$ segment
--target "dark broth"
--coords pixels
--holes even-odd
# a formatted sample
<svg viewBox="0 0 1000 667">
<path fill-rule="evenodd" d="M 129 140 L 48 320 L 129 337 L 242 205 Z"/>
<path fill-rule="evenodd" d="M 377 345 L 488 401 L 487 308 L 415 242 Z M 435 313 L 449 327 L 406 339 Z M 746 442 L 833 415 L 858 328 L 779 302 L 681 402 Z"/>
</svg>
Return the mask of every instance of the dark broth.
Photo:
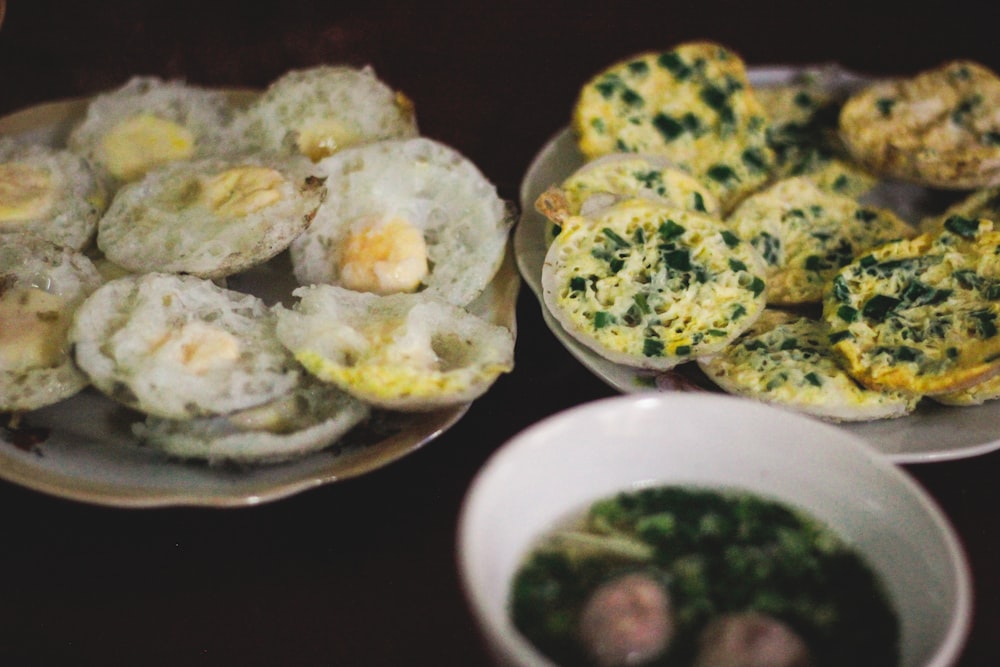
<svg viewBox="0 0 1000 667">
<path fill-rule="evenodd" d="M 560 665 L 592 665 L 578 638 L 578 623 L 583 605 L 598 586 L 624 574 L 640 572 L 662 582 L 670 596 L 676 631 L 667 650 L 645 664 L 669 667 L 691 664 L 697 651 L 699 636 L 710 621 L 722 614 L 751 611 L 765 614 L 789 626 L 809 647 L 815 666 L 889 666 L 899 664 L 899 623 L 880 583 L 868 565 L 830 530 L 812 518 L 780 503 L 747 493 L 727 493 L 684 487 L 661 487 L 626 493 L 596 502 L 582 519 L 551 532 L 525 560 L 512 583 L 510 609 L 516 628 L 543 653 Z"/>
</svg>

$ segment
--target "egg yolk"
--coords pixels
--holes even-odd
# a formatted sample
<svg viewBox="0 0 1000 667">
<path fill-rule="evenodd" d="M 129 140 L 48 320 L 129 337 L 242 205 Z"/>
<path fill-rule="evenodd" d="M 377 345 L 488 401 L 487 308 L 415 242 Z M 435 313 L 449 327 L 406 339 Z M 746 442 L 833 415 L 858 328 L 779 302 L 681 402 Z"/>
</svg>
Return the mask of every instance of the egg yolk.
<svg viewBox="0 0 1000 667">
<path fill-rule="evenodd" d="M 345 147 L 358 143 L 362 139 L 359 135 L 346 127 L 341 123 L 332 119 L 323 119 L 310 122 L 299 129 L 297 141 L 297 147 L 300 153 L 308 157 L 315 162 L 331 155 Z"/>
<path fill-rule="evenodd" d="M 0 222 L 5 222 L 34 219 L 44 216 L 49 210 L 52 204 L 52 193 L 51 176 L 47 170 L 18 163 L 0 164 Z"/>
<path fill-rule="evenodd" d="M 370 292 L 382 295 L 394 293 L 416 291 L 428 273 L 427 247 L 421 230 L 399 216 L 386 219 L 365 220 L 355 224 L 340 247 L 340 276 L 343 286 L 356 291 Z"/>
<path fill-rule="evenodd" d="M 154 167 L 178 160 L 187 159 L 194 155 L 195 137 L 191 131 L 179 124 L 148 114 L 143 114 L 128 118 L 112 128 L 104 138 L 102 145 L 103 151 L 102 159 L 111 174 L 120 180 L 129 181 L 137 179 Z"/>
<path fill-rule="evenodd" d="M 190 373 L 196 375 L 203 375 L 213 370 L 229 366 L 240 357 L 240 345 L 235 336 L 221 329 L 199 322 L 190 322 L 171 332 L 154 344 L 151 352 L 170 359 Z"/>
<path fill-rule="evenodd" d="M 202 180 L 201 201 L 218 215 L 224 218 L 242 217 L 256 212 L 281 200 L 282 196 L 281 187 L 284 182 L 283 176 L 276 170 L 264 167 L 245 166 L 227 170 Z"/>
<path fill-rule="evenodd" d="M 32 369 L 52 367 L 62 359 L 68 319 L 64 314 L 66 305 L 61 297 L 35 287 L 14 287 L 0 293 L 0 366 L 0 372 L 21 372 Z"/>
</svg>

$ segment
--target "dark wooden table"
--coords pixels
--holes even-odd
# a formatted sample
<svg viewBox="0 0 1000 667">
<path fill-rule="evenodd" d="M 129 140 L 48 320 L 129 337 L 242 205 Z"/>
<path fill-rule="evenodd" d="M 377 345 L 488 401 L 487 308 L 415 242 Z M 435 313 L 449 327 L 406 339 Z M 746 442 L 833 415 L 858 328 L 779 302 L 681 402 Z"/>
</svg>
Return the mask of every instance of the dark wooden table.
<svg viewBox="0 0 1000 667">
<path fill-rule="evenodd" d="M 487 660 L 459 587 L 455 556 L 455 528 L 461 501 L 475 472 L 498 446 L 521 429 L 564 408 L 614 394 L 566 353 L 545 327 L 535 298 L 525 289 L 518 304 L 517 371 L 503 379 L 440 439 L 380 471 L 254 508 L 125 510 L 61 500 L 0 481 L 0 665 L 478 665 Z M 812 3 L 528 2 L 353 2 L 285 0 L 279 2 L 11 0 L 0 34 L 0 115 L 47 100 L 84 95 L 119 85 L 133 74 L 151 74 L 215 86 L 262 86 L 288 69 L 325 63 L 372 64 L 379 76 L 414 99 L 423 134 L 451 144 L 475 161 L 506 197 L 516 198 L 518 184 L 535 151 L 566 122 L 577 89 L 594 71 L 624 56 L 697 38 L 713 39 L 738 50 L 750 64 L 838 62 L 874 74 L 911 73 L 953 58 L 971 58 L 1000 70 L 992 3 L 914 3 L 903 11 L 869 2 Z M 1000 665 L 1000 452 L 967 460 L 906 466 L 949 515 L 969 554 L 975 582 L 976 615 L 961 665 Z"/>
</svg>

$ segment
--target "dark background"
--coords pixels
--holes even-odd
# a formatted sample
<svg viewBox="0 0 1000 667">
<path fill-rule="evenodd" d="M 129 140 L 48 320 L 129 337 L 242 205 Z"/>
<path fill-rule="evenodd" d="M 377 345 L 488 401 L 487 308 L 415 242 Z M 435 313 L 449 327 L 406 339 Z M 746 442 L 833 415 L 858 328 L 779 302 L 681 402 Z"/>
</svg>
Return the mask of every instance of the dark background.
<svg viewBox="0 0 1000 667">
<path fill-rule="evenodd" d="M 462 498 L 475 472 L 504 440 L 535 421 L 574 404 L 614 394 L 575 362 L 546 329 L 533 296 L 524 288 L 520 297 L 516 372 L 502 378 L 456 427 L 428 446 L 374 473 L 254 508 L 126 510 L 93 506 L 47 496 L 0 481 L 0 665 L 479 665 L 487 660 L 460 591 L 455 566 L 455 525 Z M 767 2 L 384 2 L 95 1 L 11 0 L 0 34 L 0 115 L 52 99 L 82 96 L 120 85 L 135 73 L 177 78 L 204 85 L 261 87 L 289 69 L 325 63 L 372 64 L 378 76 L 413 99 L 422 133 L 462 150 L 511 199 L 532 156 L 566 122 L 578 87 L 596 71 L 624 56 L 693 39 L 714 39 L 734 49 L 751 65 L 837 62 L 868 74 L 911 74 L 953 58 L 969 58 L 1000 70 L 995 3 L 958 2 L 922 4 Z M 1000 533 L 997 483 L 1000 453 L 960 461 L 906 466 L 947 511 L 968 551 L 976 586 L 976 618 L 961 665 L 1000 665 Z"/>
</svg>

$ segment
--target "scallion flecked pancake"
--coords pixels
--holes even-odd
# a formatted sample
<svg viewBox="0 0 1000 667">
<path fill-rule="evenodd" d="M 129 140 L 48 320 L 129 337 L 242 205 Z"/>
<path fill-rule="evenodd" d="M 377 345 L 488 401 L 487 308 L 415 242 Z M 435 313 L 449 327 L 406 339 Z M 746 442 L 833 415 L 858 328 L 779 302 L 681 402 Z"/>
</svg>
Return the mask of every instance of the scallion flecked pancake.
<svg viewBox="0 0 1000 667">
<path fill-rule="evenodd" d="M 836 272 L 859 255 L 883 243 L 916 235 L 914 229 L 889 209 L 863 205 L 851 197 L 825 191 L 805 176 L 780 180 L 773 185 L 746 198 L 725 221 L 735 233 L 752 244 L 761 254 L 767 267 L 768 303 L 774 305 L 797 305 L 820 302 L 827 284 Z"/>
<path fill-rule="evenodd" d="M 718 218 L 641 199 L 624 200 L 589 217 L 569 218 L 549 247 L 542 270 L 543 299 L 549 310 L 570 335 L 611 361 L 639 368 L 666 369 L 702 355 L 718 351 L 748 327 L 762 311 L 766 300 L 763 262 L 750 244 L 739 239 Z"/>
<path fill-rule="evenodd" d="M 852 96 L 844 105 L 839 121 L 842 136 L 851 154 L 860 162 L 875 173 L 939 188 L 970 189 L 1000 184 L 1000 78 L 991 70 L 975 62 L 959 60 L 950 62 L 912 77 L 878 82 Z"/>
<path fill-rule="evenodd" d="M 719 198 L 725 210 L 768 180 L 775 165 L 775 157 L 767 141 L 768 120 L 749 83 L 744 62 L 736 53 L 721 45 L 710 42 L 686 42 L 668 51 L 642 53 L 604 69 L 583 86 L 574 106 L 572 122 L 581 152 L 589 159 L 616 152 L 661 154 L 699 178 Z"/>
<path fill-rule="evenodd" d="M 786 407 L 831 421 L 866 421 L 904 416 L 916 408 L 919 397 L 905 392 L 873 390 L 860 385 L 842 367 L 830 347 L 826 327 L 822 322 L 806 316 L 768 308 L 749 329 L 719 353 L 699 360 L 699 365 L 712 380 L 727 392 Z"/>
<path fill-rule="evenodd" d="M 1000 372 L 1000 237 L 991 220 L 954 217 L 945 222 L 941 231 L 881 246 L 839 271 L 824 299 L 823 316 L 830 329 L 830 341 L 850 373 L 866 386 L 929 395 L 959 391 L 984 381 Z"/>
</svg>

